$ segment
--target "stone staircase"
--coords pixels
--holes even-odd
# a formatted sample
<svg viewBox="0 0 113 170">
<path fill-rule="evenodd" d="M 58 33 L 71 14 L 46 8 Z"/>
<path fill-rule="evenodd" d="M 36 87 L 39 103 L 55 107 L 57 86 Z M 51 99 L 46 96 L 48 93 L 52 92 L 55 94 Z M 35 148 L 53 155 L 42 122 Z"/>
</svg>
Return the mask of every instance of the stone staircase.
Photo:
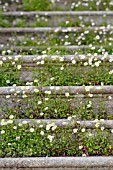
<svg viewBox="0 0 113 170">
<path fill-rule="evenodd" d="M 0 6 L 1 13 L 0 14 L 0 136 L 0 170 L 44 170 L 63 170 L 61 169 L 70 170 L 98 170 L 113 170 L 113 47 L 113 2 L 110 0 L 106 1 L 66 0 L 47 0 L 43 1 L 37 0 L 30 1 L 22 0 L 15 1 L 7 0 L 2 0 Z"/>
</svg>

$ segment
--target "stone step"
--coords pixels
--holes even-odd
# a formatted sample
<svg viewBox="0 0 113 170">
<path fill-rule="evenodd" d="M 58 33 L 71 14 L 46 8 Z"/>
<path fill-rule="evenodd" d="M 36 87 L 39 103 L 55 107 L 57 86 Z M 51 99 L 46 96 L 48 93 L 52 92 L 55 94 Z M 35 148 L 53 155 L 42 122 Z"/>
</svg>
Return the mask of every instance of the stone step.
<svg viewBox="0 0 113 170">
<path fill-rule="evenodd" d="M 3 62 L 1 72 L 2 72 L 1 79 L 5 84 L 1 83 L 1 86 L 5 86 L 14 84 L 18 81 L 17 85 L 25 85 L 26 82 L 34 82 L 37 78 L 38 82 L 37 81 L 38 85 L 44 85 L 46 86 L 51 84 L 52 85 L 84 85 L 101 85 L 102 82 L 106 85 L 112 85 L 112 81 L 113 77 L 112 74 L 113 66 L 112 64 L 113 60 L 113 56 L 106 53 L 103 55 L 72 55 L 63 55 L 65 56 L 55 55 L 26 55 L 0 56 L 1 63 L 2 62 Z M 8 84 L 3 81 L 7 81 L 3 78 L 3 74 L 8 80 L 8 76 L 11 80 L 11 76 L 13 79 Z M 15 75 L 11 72 L 11 66 Z M 17 69 L 18 65 L 20 66 L 19 70 Z M 15 63 L 13 67 L 12 63 Z M 35 85 L 37 84 L 33 83 L 31 83 Z"/>
<path fill-rule="evenodd" d="M 58 28 L 47 28 L 43 27 L 45 28 L 4 28 L 0 29 L 0 40 L 1 46 L 5 45 L 8 46 L 12 45 L 23 46 L 23 45 L 30 46 L 51 46 L 66 45 L 64 46 L 71 45 L 88 45 L 92 44 L 93 46 L 97 45 L 96 46 L 100 45 L 103 46 L 107 45 L 112 46 L 113 42 L 113 35 L 112 37 L 113 31 L 113 27 L 98 27 L 92 28 L 94 27 L 88 27 L 82 28 L 78 27 Z"/>
<path fill-rule="evenodd" d="M 1 15 L 1 21 L 2 19 L 1 27 L 19 27 L 17 26 L 21 25 L 24 27 L 41 27 L 39 26 L 46 27 L 53 27 L 59 26 L 63 27 L 82 26 L 97 26 L 104 25 L 102 26 L 112 25 L 113 21 L 113 11 L 44 11 L 40 12 L 34 11 L 29 12 L 21 11 L 19 12 L 2 12 Z"/>
<path fill-rule="evenodd" d="M 112 170 L 113 168 L 113 158 L 112 156 L 107 157 L 101 156 L 103 157 L 99 156 L 101 157 L 53 157 L 55 158 L 51 157 L 41 158 L 42 157 L 36 158 L 38 157 L 34 158 L 0 158 L 0 166 L 1 170 L 11 170 L 12 168 L 16 168 L 14 169 L 17 170 L 18 168 L 22 170 L 35 170 L 33 169 L 42 170 L 71 170 L 69 169 L 76 170 L 86 170 L 84 169 L 91 170 Z"/>
<path fill-rule="evenodd" d="M 47 32 L 52 33 L 50 32 L 55 33 L 57 33 L 58 32 L 66 34 L 70 32 L 78 32 L 80 33 L 84 31 L 84 32 L 87 31 L 92 31 L 96 32 L 96 33 L 100 31 L 104 32 L 108 32 L 113 30 L 113 26 L 106 26 L 108 27 L 102 26 L 96 27 L 92 27 L 88 26 L 90 27 L 67 27 L 69 28 L 65 27 L 45 27 L 29 28 L 30 27 L 22 28 L 0 28 L 0 34 L 7 34 L 18 33 L 16 34 L 23 33 L 21 34 L 28 33 L 47 33 L 45 32 L 49 33 Z M 87 34 L 90 32 L 86 33 Z"/>
<path fill-rule="evenodd" d="M 99 126 L 100 127 L 104 127 L 108 129 L 113 129 L 113 120 L 98 120 L 96 123 L 95 119 L 94 121 L 90 120 L 92 121 L 89 121 L 85 120 L 87 121 L 75 120 L 77 119 L 72 117 L 72 120 L 64 119 L 13 119 L 13 123 L 14 122 L 18 124 L 20 123 L 22 124 L 26 123 L 24 124 L 29 124 L 29 126 L 40 126 L 41 124 L 45 125 L 52 124 L 53 122 L 54 126 L 55 126 L 55 125 L 61 128 L 66 127 L 68 128 L 69 127 L 77 128 L 78 124 L 83 128 L 84 126 L 87 129 L 96 129 L 96 126 L 95 126 L 97 122 L 98 122 Z M 4 120 L 6 123 L 6 125 L 9 124 L 8 121 L 9 119 L 2 119 L 2 121 Z M 0 125 L 3 126 L 1 125 L 2 123 L 0 120 Z"/>
<path fill-rule="evenodd" d="M 15 117 L 20 118 L 26 117 L 29 118 L 31 117 L 36 118 L 49 118 L 53 117 L 54 118 L 59 118 L 57 117 L 63 118 L 69 116 L 76 115 L 77 118 L 80 118 L 85 120 L 93 118 L 92 119 L 100 117 L 102 119 L 112 119 L 113 117 L 113 105 L 112 107 L 113 99 L 113 86 L 66 86 L 62 87 L 64 86 L 57 87 L 59 86 L 38 87 L 28 86 L 14 87 L 10 86 L 12 87 L 1 87 L 0 90 L 0 112 L 1 118 L 8 118 L 9 115 L 14 113 Z M 47 100 L 44 99 L 49 99 Z M 46 110 L 44 109 L 47 108 Z M 43 114 L 40 113 L 45 113 Z"/>
<path fill-rule="evenodd" d="M 94 16 L 101 16 L 105 15 L 107 16 L 111 16 L 113 15 L 113 11 L 28 11 L 30 12 L 22 11 L 16 11 L 12 12 L 1 12 L 1 15 L 6 16 L 33 16 L 37 15 L 46 16 L 51 16 L 49 15 L 56 16 L 54 15 L 63 16 L 61 15 L 66 16 L 71 15 L 71 16 L 75 15 L 79 16 L 83 15 L 81 16 L 91 16 L 89 15 Z"/>
<path fill-rule="evenodd" d="M 78 68 L 75 66 L 68 66 L 63 67 L 62 65 L 56 65 L 58 66 L 52 65 L 47 65 L 45 66 L 46 68 L 39 66 L 34 67 L 34 65 L 29 65 L 22 68 L 21 71 L 17 71 L 14 73 L 18 75 L 14 75 L 15 79 L 14 81 L 11 77 L 11 79 L 9 83 L 5 83 L 4 86 L 11 85 L 16 83 L 18 85 L 32 84 L 36 85 L 35 80 L 39 80 L 37 82 L 38 85 L 48 85 L 50 84 L 54 86 L 69 85 L 73 85 L 71 86 L 78 85 L 83 85 L 81 84 L 90 85 L 101 85 L 102 83 L 106 85 L 111 85 L 113 84 L 112 79 L 113 79 L 112 74 L 113 67 L 109 65 L 108 65 L 105 70 L 105 65 L 93 68 L 90 66 L 82 67 Z M 6 71 L 4 74 L 2 70 L 1 69 L 2 74 L 7 75 L 7 79 L 8 78 L 12 75 L 13 77 L 11 70 L 5 69 Z M 63 76 L 67 76 L 67 78 L 65 77 L 63 81 Z M 63 70 L 61 74 L 61 69 L 65 70 L 64 71 Z M 66 74 L 66 69 L 69 72 L 67 73 Z M 5 79 L 2 78 L 3 82 Z M 91 78 L 91 74 L 93 74 L 92 76 Z M 59 77 L 57 76 L 61 76 L 61 78 Z M 2 84 L 1 82 L 1 86 L 3 86 Z M 51 67 L 52 71 L 50 69 Z M 95 77 L 99 76 L 98 77 L 98 78 Z M 56 75 L 55 73 L 56 70 Z M 107 76 L 106 78 L 104 77 Z M 9 70 L 9 74 L 8 72 Z M 82 73 L 82 77 L 81 75 Z M 48 78 L 47 76 L 48 74 Z"/>
<path fill-rule="evenodd" d="M 98 156 L 98 152 L 94 152 L 98 149 L 102 149 L 99 154 L 101 156 L 105 155 L 104 154 L 104 148 L 105 146 L 108 151 L 108 156 L 112 155 L 113 139 L 112 130 L 113 132 L 113 120 L 105 120 L 85 121 L 80 121 L 74 120 L 75 118 L 71 120 L 62 119 L 64 120 L 59 119 L 55 120 L 37 120 L 35 119 L 31 120 L 21 119 L 17 120 L 7 119 L 9 120 L 2 119 L 0 123 L 1 125 L 1 144 L 2 142 L 1 148 L 3 149 L 0 154 L 2 156 L 10 157 L 13 154 L 15 154 L 15 157 L 26 156 L 51 156 L 75 156 L 76 153 L 79 156 L 91 156 L 95 155 Z M 19 140 L 21 140 L 21 148 L 15 152 L 13 143 L 12 141 L 13 139 L 18 146 L 20 144 Z M 6 147 L 7 144 L 3 141 L 7 138 L 7 139 L 10 143 L 9 145 L 8 143 L 8 150 L 4 149 L 4 145 Z M 93 144 L 93 142 L 96 142 L 96 147 L 94 147 L 94 150 L 89 144 Z M 75 152 L 74 153 L 75 147 L 81 150 L 81 153 L 79 150 Z M 12 154 L 9 151 L 10 148 L 13 149 Z M 38 149 L 36 153 L 36 148 L 41 149 L 41 153 Z M 15 135 L 10 133 L 11 130 Z M 59 149 L 61 153 L 58 152 Z M 107 145 L 106 147 L 106 143 L 107 141 Z M 90 148 L 92 148 L 91 152 Z M 69 153 L 68 149 L 70 149 Z M 4 136 L 7 135 L 6 137 Z M 16 136 L 19 135 L 21 136 Z M 98 140 L 96 139 L 99 138 Z M 40 147 L 39 145 L 40 142 Z M 65 147 L 64 145 L 65 142 Z M 23 149 L 24 146 L 24 151 Z"/>
<path fill-rule="evenodd" d="M 25 98 L 25 94 L 20 96 L 19 95 L 15 97 L 16 96 L 11 95 L 1 96 L 0 94 L 0 102 L 1 100 L 0 109 L 0 114 L 1 118 L 8 118 L 10 114 L 14 114 L 16 118 L 24 118 L 22 117 L 29 118 L 56 118 L 60 117 L 61 118 L 65 118 L 68 116 L 76 115 L 77 118 L 80 118 L 84 120 L 89 119 L 101 118 L 102 119 L 113 119 L 113 106 L 112 104 L 113 100 L 113 96 L 112 94 L 106 95 L 94 95 L 94 93 L 92 98 L 90 98 L 85 95 L 74 95 L 73 97 L 71 94 L 68 100 L 65 96 L 58 95 L 56 96 L 49 96 L 49 98 L 46 94 L 45 98 L 39 95 L 36 97 L 28 95 L 27 94 Z M 46 98 L 48 101 L 43 100 Z M 56 99 L 56 102 L 53 101 Z"/>
<path fill-rule="evenodd" d="M 45 60 L 45 62 L 50 61 L 54 63 L 56 62 L 54 61 L 58 61 L 60 63 L 72 63 L 73 59 L 74 60 L 77 62 L 85 62 L 89 60 L 93 61 L 94 59 L 94 61 L 99 60 L 108 62 L 112 62 L 113 60 L 113 55 L 108 55 L 110 54 L 106 53 L 102 55 L 92 54 L 83 54 L 67 55 L 49 55 L 45 54 L 41 55 L 16 55 L 6 56 L 8 55 L 4 56 L 0 56 L 0 60 L 3 60 L 5 62 L 11 61 L 15 61 L 17 57 L 18 58 L 19 58 L 20 61 L 21 59 L 21 63 L 27 66 L 29 66 L 26 64 L 35 64 L 40 61 Z M 11 59 L 10 58 L 11 56 Z"/>
<path fill-rule="evenodd" d="M 20 93 L 21 95 L 23 90 L 24 90 L 26 94 L 32 94 L 34 93 L 34 89 L 36 88 L 42 91 L 41 92 L 45 93 L 45 91 L 51 91 L 51 93 L 56 94 L 64 94 L 66 92 L 70 94 L 70 95 L 77 94 L 86 94 L 86 92 L 96 94 L 113 94 L 113 86 L 86 86 L 82 85 L 84 86 L 47 86 L 45 87 L 41 86 L 37 87 L 33 86 L 17 86 L 11 87 L 13 86 L 5 87 L 1 87 L 0 90 L 0 94 L 3 95 L 8 95 L 12 93 L 11 90 L 13 87 L 14 89 L 14 91 L 20 91 Z"/>
<path fill-rule="evenodd" d="M 11 98 L 7 100 L 6 99 L 3 95 L 2 100 L 0 95 L 0 97 L 1 104 L 0 109 L 0 116 L 3 120 L 3 118 L 8 118 L 12 113 L 17 118 L 24 118 L 22 117 L 29 118 L 41 118 L 53 118 L 57 119 L 59 117 L 62 119 L 67 117 L 68 116 L 73 116 L 73 115 L 84 120 L 88 119 L 94 119 L 98 118 L 110 120 L 111 119 L 113 119 L 113 108 L 112 103 L 113 101 L 108 98 L 109 99 L 103 100 L 102 101 L 103 98 L 97 96 L 97 97 L 89 99 L 90 98 L 83 98 L 81 97 L 74 99 L 70 97 L 71 102 L 70 100 L 69 102 L 66 98 L 61 98 L 61 96 L 56 97 L 56 102 L 52 102 L 55 100 L 55 98 L 50 97 L 48 102 L 44 102 L 44 98 L 43 101 L 40 100 L 42 103 L 43 107 L 41 108 L 40 109 L 41 105 L 40 106 L 36 103 L 40 103 L 39 102 L 38 98 L 37 101 L 35 97 L 35 100 L 31 95 L 31 99 L 30 99 L 29 95 L 27 99 L 17 98 Z M 49 107 L 47 109 L 46 107 L 48 103 Z M 54 109 L 56 104 L 57 104 L 56 109 Z M 111 95 L 109 96 L 113 98 L 113 95 Z M 90 107 L 90 103 L 92 103 L 91 105 Z M 46 108 L 47 110 L 44 109 Z M 67 106 L 66 104 L 67 102 Z M 51 108 L 50 106 L 51 104 Z"/>
</svg>

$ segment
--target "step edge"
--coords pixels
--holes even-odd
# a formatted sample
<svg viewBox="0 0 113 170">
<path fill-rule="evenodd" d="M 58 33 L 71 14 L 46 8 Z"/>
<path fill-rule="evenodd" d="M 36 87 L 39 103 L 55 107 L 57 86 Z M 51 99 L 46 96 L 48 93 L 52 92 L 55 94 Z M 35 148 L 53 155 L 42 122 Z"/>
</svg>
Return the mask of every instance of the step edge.
<svg viewBox="0 0 113 170">
<path fill-rule="evenodd" d="M 12 91 L 16 92 L 14 91 L 20 91 L 20 94 L 24 89 L 25 93 L 29 94 L 33 94 L 34 93 L 34 89 L 38 89 L 40 91 L 44 93 L 47 93 L 44 91 L 50 91 L 50 94 L 54 93 L 57 94 L 64 94 L 68 92 L 70 94 L 90 94 L 88 93 L 95 94 L 113 94 L 113 85 L 108 85 L 104 86 L 44 86 L 46 87 L 40 86 L 14 86 L 0 87 L 0 95 L 14 94 L 11 91 L 11 89 L 15 89 Z"/>
<path fill-rule="evenodd" d="M 43 15 L 47 16 L 51 15 L 55 16 L 53 15 L 101 15 L 99 16 L 104 15 L 113 15 L 113 11 L 31 11 L 27 12 L 23 11 L 18 11 L 18 12 L 16 11 L 14 12 L 1 12 L 2 15 L 6 16 L 10 15 L 14 16 L 18 16 L 29 15 L 27 16 L 32 15 Z"/>
<path fill-rule="evenodd" d="M 81 127 L 90 128 L 90 129 L 95 128 L 95 124 L 96 124 L 95 120 L 83 120 L 85 121 L 80 120 L 76 120 L 76 118 L 75 118 L 71 121 L 70 121 L 67 119 L 13 119 L 12 122 L 13 124 L 13 122 L 18 123 L 23 123 L 23 125 L 25 121 L 27 125 L 28 123 L 31 126 L 39 126 L 41 124 L 45 124 L 52 123 L 52 122 L 59 127 L 66 127 L 64 126 L 69 127 L 69 126 L 73 127 L 76 127 L 76 122 L 78 125 L 79 123 Z M 98 119 L 99 126 L 104 126 L 104 127 L 109 129 L 113 129 L 113 120 L 108 120 L 100 119 L 99 121 Z M 7 119 L 1 119 L 6 122 L 9 120 Z M 2 125 L 2 121 L 0 121 L 0 125 L 2 126 L 1 123 Z"/>
<path fill-rule="evenodd" d="M 37 168 L 48 168 L 55 167 L 53 168 L 66 167 L 73 167 L 77 168 L 86 167 L 113 167 L 113 156 L 107 156 L 109 157 L 101 156 L 96 156 L 92 157 L 47 157 L 25 158 L 0 158 L 0 168 L 14 167 L 19 168 L 28 168 L 26 167 L 32 168 L 36 167 Z"/>
</svg>

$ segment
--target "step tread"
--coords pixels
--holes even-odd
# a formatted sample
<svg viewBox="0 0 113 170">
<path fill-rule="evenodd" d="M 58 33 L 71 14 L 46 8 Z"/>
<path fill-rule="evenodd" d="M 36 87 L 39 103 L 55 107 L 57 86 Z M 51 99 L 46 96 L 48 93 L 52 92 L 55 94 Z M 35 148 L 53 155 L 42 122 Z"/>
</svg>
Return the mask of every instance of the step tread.
<svg viewBox="0 0 113 170">
<path fill-rule="evenodd" d="M 93 27 L 89 26 L 91 27 L 82 27 L 84 28 L 80 27 L 61 27 L 63 28 L 59 27 L 40 27 L 32 28 L 28 27 L 24 28 L 15 28 L 17 27 L 13 28 L 0 28 L 0 33 L 16 33 L 14 32 L 19 33 L 17 32 L 21 33 L 20 32 L 24 33 L 31 32 L 31 33 L 38 32 L 53 32 L 51 31 L 56 32 L 65 32 L 63 33 L 67 32 L 65 33 L 70 32 L 76 32 L 76 31 L 78 32 L 84 30 L 82 31 L 89 30 L 96 31 L 100 30 L 99 31 L 101 30 L 104 31 L 108 31 L 113 30 L 113 26 L 108 27 L 104 26 L 97 27 Z"/>
<path fill-rule="evenodd" d="M 61 168 L 61 167 L 63 168 L 67 167 L 71 168 L 75 167 L 76 168 L 86 167 L 90 167 L 94 168 L 101 167 L 103 168 L 108 167 L 108 168 L 113 167 L 113 156 L 108 156 L 110 157 L 104 156 L 99 156 L 95 157 L 90 156 L 92 157 L 50 157 L 42 158 L 44 157 L 26 158 L 0 158 L 0 168 L 15 167 L 21 168 L 22 167 L 26 167 L 33 168 L 35 167 L 42 168 L 40 167 L 44 168 L 44 167 L 48 168 L 52 167 Z"/>
<path fill-rule="evenodd" d="M 47 91 L 51 91 L 51 93 L 60 94 L 64 94 L 69 92 L 70 96 L 72 94 L 84 94 L 92 92 L 90 93 L 95 94 L 113 94 L 113 86 L 111 85 L 107 85 L 109 86 L 48 86 L 44 87 L 40 86 L 39 87 L 31 86 L 20 86 L 12 87 L 14 86 L 4 87 L 0 87 L 0 95 L 12 94 L 11 89 L 15 89 L 15 91 L 20 91 L 20 94 L 23 90 L 27 93 L 30 94 L 34 93 L 34 89 L 39 89 L 39 91 L 43 92 Z"/>
<path fill-rule="evenodd" d="M 96 16 L 101 15 L 99 16 L 104 15 L 113 15 L 113 11 L 29 11 L 31 12 L 19 11 L 18 12 L 16 11 L 14 12 L 1 12 L 1 14 L 5 16 L 10 16 L 8 15 L 13 16 L 21 16 L 28 15 L 26 16 L 33 15 L 43 15 L 47 16 L 52 15 L 56 15 L 54 16 L 59 15 L 59 16 L 61 15 L 65 15 L 63 16 L 68 15 L 79 15 L 77 16 L 82 15 L 82 16 L 86 15 L 84 16 L 89 15 L 98 15 Z"/>
<path fill-rule="evenodd" d="M 52 123 L 52 122 L 59 127 L 63 127 L 67 126 L 67 127 L 69 126 L 76 127 L 76 122 L 78 125 L 79 123 L 81 127 L 90 128 L 94 128 L 96 123 L 95 120 L 89 120 L 91 121 L 85 120 L 86 121 L 76 120 L 76 119 L 75 117 L 73 121 L 69 121 L 68 119 L 13 119 L 13 122 L 17 123 L 21 123 L 25 124 L 22 122 L 26 122 L 27 125 L 27 123 L 31 126 L 35 125 L 36 127 L 36 125 L 39 126 L 41 124 L 45 124 Z M 98 121 L 100 126 L 104 126 L 106 128 L 113 129 L 113 120 L 104 120 L 102 119 Z M 8 119 L 3 119 L 7 122 Z M 0 123 L 1 125 L 1 120 Z"/>
<path fill-rule="evenodd" d="M 52 47 L 48 46 L 12 46 L 6 45 L 8 46 L 4 45 L 0 45 L 0 51 L 6 50 L 10 50 L 8 49 L 13 50 L 19 51 L 23 50 L 27 51 L 25 50 L 29 50 L 33 51 L 31 50 L 45 49 L 49 48 L 52 49 L 50 48 L 57 49 L 68 49 L 72 50 L 79 49 L 91 49 L 93 47 L 102 49 L 103 48 L 109 47 L 107 45 L 99 46 L 86 45 L 78 46 L 73 45 L 67 46 L 69 45 L 60 46 L 56 45 L 58 46 L 50 46 Z"/>
<path fill-rule="evenodd" d="M 43 54 L 45 55 L 13 55 L 11 56 L 10 54 L 11 60 L 11 61 L 16 60 L 14 59 L 18 57 L 21 60 L 26 63 L 34 63 L 38 61 L 46 60 L 47 59 L 53 62 L 55 62 L 57 60 L 62 60 L 60 59 L 64 60 L 61 62 L 72 62 L 70 61 L 75 60 L 79 62 L 80 61 L 86 61 L 90 59 L 91 57 L 92 59 L 92 60 L 96 58 L 96 59 L 104 61 L 109 61 L 111 58 L 111 60 L 113 59 L 113 55 L 106 54 L 100 55 L 96 55 L 96 56 L 92 54 L 89 56 L 85 54 L 81 54 L 80 56 L 80 54 L 76 55 L 77 54 L 73 55 L 49 55 Z M 0 56 L 0 60 L 2 60 L 3 58 L 7 59 L 3 62 L 7 62 L 10 61 L 9 56 Z"/>
</svg>

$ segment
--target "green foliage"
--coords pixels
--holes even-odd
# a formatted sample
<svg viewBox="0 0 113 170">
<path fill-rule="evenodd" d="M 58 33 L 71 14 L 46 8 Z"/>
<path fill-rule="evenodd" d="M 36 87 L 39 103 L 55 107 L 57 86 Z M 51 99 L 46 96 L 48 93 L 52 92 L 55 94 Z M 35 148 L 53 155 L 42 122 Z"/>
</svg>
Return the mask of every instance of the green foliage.
<svg viewBox="0 0 113 170">
<path fill-rule="evenodd" d="M 7 18 L 8 17 L 3 17 L 0 13 L 0 27 L 11 27 L 11 23 L 10 22 Z"/>
<path fill-rule="evenodd" d="M 47 123 L 46 125 L 40 122 L 39 125 L 30 127 L 28 123 L 26 124 L 25 125 L 23 121 L 21 124 L 13 123 L 13 119 L 8 121 L 11 122 L 6 125 L 1 127 L 1 132 L 0 153 L 0 157 L 28 157 L 49 156 L 96 156 L 103 156 L 112 155 L 113 157 L 113 143 L 111 143 L 110 138 L 110 134 L 111 136 L 110 130 L 104 129 L 104 131 L 99 128 L 94 131 L 96 132 L 93 133 L 86 129 L 81 127 L 75 121 L 75 127 L 77 130 L 76 134 L 75 132 L 74 134 L 74 129 L 72 127 L 66 128 L 65 126 L 62 128 L 57 127 L 55 124 L 50 124 L 51 129 L 47 130 Z M 104 132 L 104 136 L 102 135 Z"/>
<path fill-rule="evenodd" d="M 20 18 L 16 19 L 15 23 L 15 27 L 26 27 L 25 22 L 23 19 L 18 19 Z"/>
<path fill-rule="evenodd" d="M 49 0 L 23 0 L 23 6 L 25 11 L 46 11 L 51 9 L 51 4 Z"/>
<path fill-rule="evenodd" d="M 4 114 L 2 117 L 7 119 L 9 116 L 13 114 L 14 115 L 16 119 L 26 118 L 35 119 L 56 119 L 61 118 L 59 119 L 66 118 L 69 116 L 75 116 L 80 120 L 86 120 L 103 119 L 110 120 L 108 119 L 113 119 L 113 115 L 111 115 L 106 112 L 106 108 L 103 106 L 103 102 L 101 98 L 99 101 L 99 102 L 98 106 L 97 103 L 93 102 L 89 97 L 89 100 L 86 93 L 86 99 L 84 102 L 80 102 L 80 100 L 78 99 L 73 99 L 73 96 L 69 96 L 68 98 L 62 98 L 62 95 L 55 96 L 51 95 L 48 96 L 39 94 L 34 94 L 34 97 L 33 95 L 31 99 L 29 95 L 27 95 L 24 99 L 22 94 L 17 96 L 21 99 L 18 100 L 18 98 L 14 98 L 13 101 L 16 104 L 11 106 L 1 108 L 1 112 L 5 113 Z M 8 103 L 8 99 L 7 99 L 4 101 Z M 96 106 L 96 113 L 94 113 L 94 112 Z M 9 97 L 14 97 L 13 94 Z"/>
<path fill-rule="evenodd" d="M 8 61 L 7 57 L 3 57 L 6 61 L 7 59 L 7 62 L 3 60 L 2 62 L 1 60 L 0 71 L 0 84 L 1 88 L 3 86 L 12 86 L 14 84 L 21 85 L 19 84 L 23 85 L 24 83 L 20 80 L 19 75 L 20 77 L 20 70 L 16 68 L 19 66 L 17 65 L 21 66 L 20 63 L 21 62 L 15 62 L 9 59 Z"/>
<path fill-rule="evenodd" d="M 49 64 L 44 63 L 46 64 L 43 67 L 42 65 L 43 70 L 41 69 L 34 69 L 33 74 L 34 79 L 38 79 L 38 81 L 39 85 L 48 86 L 48 85 L 55 86 L 67 86 L 65 85 L 71 86 L 80 85 L 78 86 L 85 85 L 101 85 L 101 83 L 104 83 L 104 85 L 112 85 L 113 83 L 113 74 L 109 74 L 109 71 L 113 69 L 113 66 L 108 64 L 105 62 L 101 62 L 100 66 L 97 66 L 94 64 L 98 63 L 98 59 L 97 61 L 93 63 L 90 65 L 84 66 L 84 62 L 72 64 L 70 63 L 62 63 L 57 61 L 56 63 L 49 62 Z M 52 80 L 50 79 L 53 78 Z M 92 66 L 93 64 L 93 68 Z"/>
<path fill-rule="evenodd" d="M 107 46 L 107 44 L 112 44 L 110 45 L 111 47 L 113 43 L 112 41 L 113 35 L 109 32 L 111 31 L 107 31 L 105 35 L 104 36 L 104 32 L 99 31 L 91 30 L 87 32 L 85 29 L 81 29 L 80 31 L 71 32 L 67 32 L 67 34 L 62 32 L 43 32 L 43 34 L 38 34 L 38 37 L 34 32 L 34 40 L 31 41 L 31 39 L 30 35 L 26 34 L 25 38 L 22 39 L 24 40 L 18 41 L 17 41 L 16 45 L 20 46 L 24 45 L 29 46 L 35 46 L 40 45 L 49 47 L 61 45 L 61 46 L 74 45 L 81 45 L 81 46 L 85 45 L 89 46 L 91 43 L 94 48 L 94 49 L 92 47 L 92 53 L 93 51 L 96 47 L 93 46 Z M 43 24 L 47 24 L 42 22 L 42 27 L 44 26 Z M 36 24 L 40 24 L 40 21 L 39 23 Z M 109 46 L 108 48 L 110 48 Z"/>
<path fill-rule="evenodd" d="M 68 1 L 68 4 L 63 6 L 65 6 L 65 8 L 60 5 L 60 3 L 56 2 L 58 1 L 53 2 L 50 0 L 29 0 L 15 1 L 7 0 L 8 4 L 9 5 L 5 7 L 5 11 L 6 10 L 10 10 L 10 5 L 14 5 L 15 8 L 15 5 L 17 10 L 22 10 L 20 9 L 24 8 L 24 10 L 29 11 L 33 10 L 36 11 L 42 11 L 53 10 L 60 11 L 64 10 L 71 11 L 69 10 L 74 11 L 100 11 L 113 10 L 113 7 L 112 0 L 103 0 L 99 1 L 95 0 L 87 1 L 81 0 L 75 3 L 74 1 Z M 2 0 L 1 3 L 2 5 L 0 6 L 0 10 L 4 9 L 4 8 L 1 7 L 4 6 L 5 2 L 6 1 Z M 23 3 L 20 3 L 21 2 Z"/>
</svg>

